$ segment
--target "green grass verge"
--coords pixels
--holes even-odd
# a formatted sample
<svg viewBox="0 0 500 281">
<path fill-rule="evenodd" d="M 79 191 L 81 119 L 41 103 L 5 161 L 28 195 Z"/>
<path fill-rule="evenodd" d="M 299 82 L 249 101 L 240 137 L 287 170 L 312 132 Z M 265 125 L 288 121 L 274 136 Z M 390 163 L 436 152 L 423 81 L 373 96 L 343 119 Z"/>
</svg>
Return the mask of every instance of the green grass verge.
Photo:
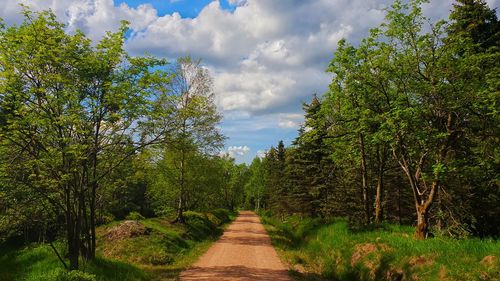
<svg viewBox="0 0 500 281">
<path fill-rule="evenodd" d="M 345 220 L 338 220 L 326 223 L 318 219 L 291 217 L 284 222 L 266 216 L 262 218 L 274 244 L 285 261 L 292 269 L 291 275 L 298 280 L 459 280 L 500 280 L 500 244 L 499 240 L 461 239 L 454 239 L 447 237 L 437 237 L 421 241 L 413 240 L 413 227 L 386 224 L 368 229 L 351 230 Z"/>
<path fill-rule="evenodd" d="M 59 280 L 65 271 L 63 266 L 57 258 L 50 246 L 43 244 L 36 244 L 21 248 L 12 247 L 2 247 L 0 250 L 0 280 L 10 280 L 14 281 L 18 280 L 29 281 L 44 281 Z M 94 262 L 82 265 L 82 270 L 86 272 L 97 276 L 96 280 L 121 280 L 125 281 L 142 280 L 150 280 L 149 276 L 142 270 L 135 266 L 121 262 L 108 259 L 98 256 Z"/>
<path fill-rule="evenodd" d="M 180 272 L 196 261 L 220 235 L 223 229 L 237 215 L 223 210 L 217 210 L 207 214 L 203 214 L 192 212 L 186 212 L 186 224 L 171 224 L 170 219 L 162 218 L 152 218 L 138 220 L 150 231 L 145 235 L 112 239 L 106 235 L 111 228 L 117 226 L 120 222 L 112 222 L 97 229 L 98 237 L 97 257 L 95 261 L 81 265 L 81 270 L 89 274 L 90 278 L 95 274 L 95 279 L 88 280 L 109 281 L 173 280 L 177 278 Z M 0 247 L 0 280 L 19 281 L 45 281 L 84 280 L 88 279 L 79 278 L 61 277 L 66 274 L 64 268 L 48 244 L 36 244 L 20 247 L 6 244 Z M 62 244 L 56 244 L 60 252 L 64 252 Z"/>
</svg>

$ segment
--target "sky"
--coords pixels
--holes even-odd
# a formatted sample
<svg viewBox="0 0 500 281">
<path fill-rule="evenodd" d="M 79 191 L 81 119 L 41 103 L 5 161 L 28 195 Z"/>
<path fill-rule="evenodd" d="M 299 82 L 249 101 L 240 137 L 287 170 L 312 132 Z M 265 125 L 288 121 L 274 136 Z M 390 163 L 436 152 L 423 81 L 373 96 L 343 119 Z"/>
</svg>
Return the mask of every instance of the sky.
<svg viewBox="0 0 500 281">
<path fill-rule="evenodd" d="M 0 11 L 0 17 L 8 24 L 21 23 L 20 2 L 35 10 L 52 9 L 61 21 L 65 23 L 69 33 L 80 29 L 91 39 L 98 40 L 108 31 L 116 31 L 122 19 L 129 21 L 131 29 L 125 45 L 127 51 L 133 55 L 151 54 L 173 60 L 180 56 L 188 55 L 202 59 L 214 79 L 217 106 L 224 116 L 221 126 L 222 131 L 228 138 L 224 150 L 236 159 L 236 163 L 249 162 L 282 139 L 288 146 L 297 135 L 297 131 L 303 119 L 302 103 L 309 101 L 314 93 L 323 94 L 327 89 L 332 77 L 324 71 L 332 57 L 338 41 L 343 38 L 355 44 L 368 35 L 369 29 L 381 23 L 384 17 L 384 10 L 392 1 L 386 0 L 134 0 L 0 0 L 3 7 Z M 453 0 L 432 0 L 423 7 L 424 14 L 433 20 L 446 18 L 452 8 Z M 500 0 L 488 0 L 489 7 L 494 8 L 499 7 Z"/>
</svg>

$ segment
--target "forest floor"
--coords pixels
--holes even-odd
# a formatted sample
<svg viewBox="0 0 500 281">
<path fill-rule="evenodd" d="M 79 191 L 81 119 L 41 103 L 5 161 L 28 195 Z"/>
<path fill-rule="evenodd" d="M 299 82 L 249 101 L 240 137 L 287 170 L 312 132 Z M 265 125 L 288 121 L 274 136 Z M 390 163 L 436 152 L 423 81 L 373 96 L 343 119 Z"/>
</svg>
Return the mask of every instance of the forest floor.
<svg viewBox="0 0 500 281">
<path fill-rule="evenodd" d="M 288 275 L 287 270 L 281 262 L 271 243 L 269 236 L 255 213 L 248 211 L 242 211 L 234 222 L 226 230 L 223 235 L 189 270 L 185 271 L 181 274 L 181 280 L 186 281 L 205 280 L 203 281 L 246 280 L 262 280 L 285 281 L 291 280 Z"/>
<path fill-rule="evenodd" d="M 338 219 L 329 221 L 291 216 L 284 221 L 263 214 L 261 218 L 280 256 L 290 269 L 290 275 L 294 280 L 307 281 L 319 281 L 328 280 L 343 281 L 358 280 L 365 281 L 388 280 L 451 281 L 500 281 L 500 241 L 495 239 L 462 238 L 460 239 L 437 235 L 433 238 L 422 240 L 413 239 L 414 228 L 410 226 L 402 226 L 386 223 L 377 226 L 361 227 L 351 226 L 346 220 Z"/>
<path fill-rule="evenodd" d="M 185 212 L 186 224 L 171 224 L 172 218 L 140 218 L 122 221 L 114 221 L 97 228 L 98 239 L 97 248 L 98 256 L 95 261 L 81 264 L 81 270 L 95 277 L 88 280 L 107 281 L 129 281 L 178 280 L 180 273 L 191 265 L 217 241 L 223 231 L 234 218 L 235 214 L 224 210 L 215 210 L 207 213 Z M 0 244 L 0 281 L 38 281 L 83 280 L 88 279 L 70 279 L 61 277 L 66 272 L 49 245 L 44 243 L 36 243 L 25 245 L 10 241 Z M 64 256 L 65 244 L 57 240 L 54 244 Z"/>
</svg>

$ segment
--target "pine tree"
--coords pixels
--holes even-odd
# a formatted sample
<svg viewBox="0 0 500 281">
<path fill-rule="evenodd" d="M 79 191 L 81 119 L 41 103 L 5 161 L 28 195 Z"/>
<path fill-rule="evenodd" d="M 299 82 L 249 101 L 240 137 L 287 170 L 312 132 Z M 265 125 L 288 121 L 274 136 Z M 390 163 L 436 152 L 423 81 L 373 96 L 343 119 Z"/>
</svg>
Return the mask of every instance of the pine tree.
<svg viewBox="0 0 500 281">
<path fill-rule="evenodd" d="M 449 17 L 452 21 L 452 23 L 449 27 L 449 34 L 455 36 L 459 36 L 471 38 L 474 44 L 478 44 L 480 49 L 487 49 L 494 46 L 498 47 L 498 41 L 500 38 L 500 24 L 497 18 L 495 10 L 490 9 L 486 3 L 482 0 L 457 0 L 453 10 Z"/>
<path fill-rule="evenodd" d="M 289 186 L 293 194 L 291 202 L 295 205 L 298 212 L 307 214 L 318 215 L 324 215 L 326 209 L 329 209 L 328 202 L 328 193 L 331 188 L 333 169 L 332 162 L 328 159 L 329 151 L 325 143 L 325 139 L 327 134 L 321 113 L 321 102 L 315 94 L 311 102 L 302 106 L 305 112 L 305 122 L 299 131 L 299 135 L 293 143 L 294 148 L 289 155 L 287 163 L 288 165 L 287 174 L 290 179 Z"/>
<path fill-rule="evenodd" d="M 285 198 L 285 186 L 283 180 L 285 176 L 285 150 L 284 145 L 282 141 L 280 141 L 277 148 L 271 147 L 266 156 L 266 168 L 268 172 L 267 177 L 266 183 L 269 196 L 269 207 L 272 212 L 278 215 L 282 215 L 287 213 L 287 201 Z"/>
</svg>

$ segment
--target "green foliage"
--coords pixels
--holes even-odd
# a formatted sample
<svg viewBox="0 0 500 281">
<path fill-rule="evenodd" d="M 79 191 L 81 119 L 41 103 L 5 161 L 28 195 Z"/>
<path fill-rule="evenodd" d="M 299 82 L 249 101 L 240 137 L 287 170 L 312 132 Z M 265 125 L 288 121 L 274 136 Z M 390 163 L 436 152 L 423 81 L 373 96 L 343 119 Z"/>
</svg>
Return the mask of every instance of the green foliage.
<svg viewBox="0 0 500 281">
<path fill-rule="evenodd" d="M 279 149 L 271 148 L 263 159 L 255 159 L 249 169 L 250 179 L 247 185 L 247 207 L 264 207 L 284 218 L 289 214 L 300 214 L 313 217 L 346 217 L 357 224 L 381 223 L 383 219 L 417 225 L 415 235 L 423 240 L 432 231 L 462 237 L 472 234 L 498 236 L 499 208 L 494 202 L 499 199 L 498 176 L 498 131 L 500 122 L 498 112 L 498 24 L 495 12 L 482 1 L 458 1 L 448 21 L 432 22 L 423 16 L 421 6 L 425 1 L 396 1 L 387 10 L 385 23 L 371 30 L 370 35 L 355 46 L 341 39 L 327 70 L 333 77 L 328 91 L 320 99 L 314 95 L 310 104 L 304 104 L 305 120 L 292 146 L 286 149 L 284 160 L 278 156 Z"/>
<path fill-rule="evenodd" d="M 495 10 L 490 9 L 487 4 L 487 3 L 482 0 L 475 1 L 465 0 L 457 0 L 454 5 L 454 9 L 450 15 L 452 23 L 448 28 L 449 33 L 464 38 L 462 39 L 470 38 L 473 43 L 477 44 L 479 48 L 486 49 L 490 47 L 498 47 L 498 41 L 500 37 L 499 31 L 500 27 L 500 23 L 497 18 Z"/>
<path fill-rule="evenodd" d="M 58 275 L 55 279 L 52 280 L 56 281 L 97 281 L 97 279 L 95 275 L 87 273 L 80 271 L 71 271 L 69 272 L 63 272 Z"/>
<path fill-rule="evenodd" d="M 147 258 L 147 263 L 151 264 L 156 266 L 161 265 L 171 264 L 174 260 L 174 257 L 169 253 L 163 250 L 159 250 L 159 251 L 153 253 L 149 256 Z"/>
<path fill-rule="evenodd" d="M 109 224 L 115 220 L 115 217 L 113 215 L 106 213 L 100 213 L 98 217 L 97 218 L 96 223 L 99 225 Z"/>
<path fill-rule="evenodd" d="M 212 214 L 219 220 L 219 224 L 216 225 L 220 225 L 225 224 L 231 221 L 231 215 L 232 217 L 231 211 L 230 211 L 226 209 L 215 209 L 210 212 L 210 214 Z"/>
<path fill-rule="evenodd" d="M 75 271 L 69 272 L 65 270 L 49 246 L 41 244 L 42 245 L 34 245 L 23 248 L 2 246 L 0 257 L 0 280 L 25 281 L 45 281 L 68 280 L 83 280 L 116 281 L 120 280 L 125 281 L 150 280 L 147 274 L 140 269 L 132 265 L 110 260 L 100 257 L 96 258 L 93 262 L 86 264 L 85 272 L 79 271 Z M 59 244 L 55 246 L 61 248 Z"/>
<path fill-rule="evenodd" d="M 172 79 L 166 88 L 167 92 L 157 101 L 156 106 L 170 113 L 160 118 L 161 122 L 171 125 L 168 140 L 158 147 L 158 151 L 163 157 L 156 164 L 162 181 L 158 184 L 152 194 L 163 202 L 159 202 L 157 209 L 165 210 L 167 206 L 172 207 L 174 200 L 177 217 L 176 221 L 183 222 L 183 211 L 196 208 L 197 198 L 189 200 L 197 195 L 209 193 L 213 197 L 217 192 L 217 178 L 208 173 L 213 171 L 220 172 L 216 167 L 217 157 L 213 156 L 222 146 L 225 138 L 217 127 L 222 117 L 215 105 L 212 79 L 206 68 L 202 67 L 201 60 L 194 60 L 189 57 L 178 58 L 173 67 Z M 205 198 L 202 202 L 211 202 Z"/>
<path fill-rule="evenodd" d="M 68 253 L 71 269 L 79 268 L 79 256 L 89 260 L 95 257 L 96 198 L 102 187 L 113 183 L 112 173 L 139 150 L 165 136 L 165 128 L 158 131 L 149 130 L 156 90 L 158 83 L 169 83 L 165 72 L 160 69 L 167 64 L 164 60 L 148 57 L 130 57 L 123 49 L 126 26 L 124 25 L 115 33 L 108 32 L 101 41 L 94 44 L 81 32 L 67 34 L 65 28 L 51 11 L 32 12 L 25 8 L 24 21 L 20 25 L 0 28 L 0 102 L 3 120 L 0 130 L 1 141 L 0 172 L 0 192 L 6 203 L 7 214 L 25 218 L 24 225 L 35 225 L 30 222 L 31 218 L 41 218 L 45 225 L 42 236 L 52 240 L 62 231 L 66 231 Z M 139 133 L 142 137 L 141 142 L 136 142 Z M 151 68 L 158 68 L 154 73 Z"/>
<path fill-rule="evenodd" d="M 186 224 L 187 230 L 186 234 L 188 238 L 197 241 L 205 240 L 205 239 L 219 235 L 220 235 L 220 231 L 217 231 L 217 225 L 212 222 L 207 216 L 206 214 L 199 213 L 191 211 L 187 211 L 184 213 L 184 217 Z"/>
<path fill-rule="evenodd" d="M 266 172 L 266 168 L 262 161 L 259 157 L 255 157 L 250 165 L 248 169 L 249 178 L 245 185 L 245 207 L 250 209 L 254 209 L 258 211 L 263 206 L 265 202 L 266 190 L 266 180 L 267 176 Z"/>
<path fill-rule="evenodd" d="M 140 213 L 133 211 L 134 212 L 130 212 L 126 217 L 127 220 L 141 220 L 145 219 Z"/>
<path fill-rule="evenodd" d="M 97 230 L 99 234 L 98 257 L 91 262 L 85 263 L 83 270 L 69 272 L 65 270 L 49 246 L 45 244 L 40 244 L 27 247 L 13 246 L 13 243 L 0 244 L 0 280 L 9 280 L 16 281 L 27 280 L 40 281 L 73 280 L 122 281 L 155 280 L 161 276 L 174 278 L 184 269 L 192 263 L 203 253 L 207 250 L 214 238 L 222 233 L 221 226 L 212 225 L 205 214 L 190 212 L 186 212 L 188 220 L 186 225 L 178 224 L 171 224 L 167 219 L 153 218 L 139 221 L 151 230 L 149 234 L 130 238 L 111 240 L 106 237 L 108 228 L 116 226 L 115 222 L 109 225 L 100 226 Z M 231 218 L 232 214 L 226 210 L 220 209 L 212 212 L 222 219 Z M 62 254 L 64 245 L 58 243 L 54 244 Z"/>
<path fill-rule="evenodd" d="M 328 280 L 383 280 L 388 276 L 401 276 L 402 280 L 410 279 L 429 280 L 449 279 L 454 280 L 477 280 L 478 275 L 487 280 L 495 280 L 498 276 L 499 265 L 488 265 L 482 262 L 483 258 L 490 255 L 496 255 L 500 250 L 500 242 L 493 240 L 465 239 L 453 239 L 441 236 L 424 241 L 412 239 L 412 227 L 383 224 L 371 229 L 361 228 L 352 229 L 345 219 L 336 219 L 331 222 L 322 222 L 292 218 L 283 222 L 275 218 L 269 217 L 261 217 L 271 237 L 274 245 L 281 250 L 285 259 L 293 265 L 300 265 L 305 269 L 306 273 L 293 272 L 297 277 L 306 280 L 315 275 Z"/>
</svg>

